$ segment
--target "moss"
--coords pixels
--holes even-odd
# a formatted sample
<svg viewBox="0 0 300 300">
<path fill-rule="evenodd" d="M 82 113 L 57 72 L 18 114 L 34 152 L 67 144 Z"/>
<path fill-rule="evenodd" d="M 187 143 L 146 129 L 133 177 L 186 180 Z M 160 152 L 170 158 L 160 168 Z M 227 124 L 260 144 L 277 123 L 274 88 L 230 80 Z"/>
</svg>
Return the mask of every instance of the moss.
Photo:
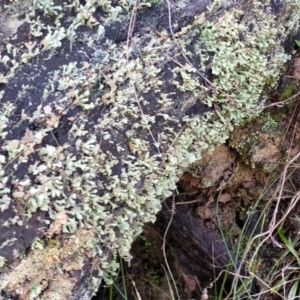
<svg viewBox="0 0 300 300">
<path fill-rule="evenodd" d="M 273 87 L 277 85 L 277 78 L 271 77 L 272 78 L 267 78 L 265 82 L 266 83 L 266 87 L 270 89 L 275 88 Z"/>
<path fill-rule="evenodd" d="M 293 96 L 297 91 L 297 89 L 295 85 L 290 84 L 286 84 L 284 88 L 284 90 L 281 95 L 282 100 L 286 100 Z"/>
<path fill-rule="evenodd" d="M 242 139 L 235 147 L 238 153 L 241 155 L 243 162 L 249 165 L 251 165 L 251 161 L 252 155 L 260 144 L 260 140 L 259 133 L 253 133 L 253 134 L 245 139 Z"/>
<path fill-rule="evenodd" d="M 145 246 L 147 247 L 152 246 L 152 243 L 150 241 L 149 242 L 147 238 L 144 234 L 140 234 L 138 238 L 143 241 Z"/>
</svg>

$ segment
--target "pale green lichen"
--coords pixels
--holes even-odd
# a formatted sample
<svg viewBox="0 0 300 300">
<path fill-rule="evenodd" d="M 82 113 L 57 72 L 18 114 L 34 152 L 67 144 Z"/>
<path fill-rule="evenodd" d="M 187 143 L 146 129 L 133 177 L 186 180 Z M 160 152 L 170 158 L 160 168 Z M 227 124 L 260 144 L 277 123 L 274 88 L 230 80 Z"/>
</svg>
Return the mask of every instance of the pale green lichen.
<svg viewBox="0 0 300 300">
<path fill-rule="evenodd" d="M 0 268 L 4 267 L 5 263 L 6 263 L 6 259 L 4 257 L 0 256 Z"/>
<path fill-rule="evenodd" d="M 203 151 L 212 150 L 214 145 L 225 142 L 233 128 L 254 115 L 266 81 L 278 77 L 281 67 L 288 58 L 276 37 L 280 34 L 288 34 L 300 16 L 299 1 L 288 1 L 292 9 L 287 28 L 277 26 L 272 15 L 265 11 L 264 5 L 257 1 L 251 1 L 255 26 L 251 32 L 248 27 L 253 20 L 238 21 L 243 13 L 239 7 L 229 10 L 215 23 L 205 20 L 205 13 L 196 17 L 194 22 L 176 34 L 176 39 L 186 54 L 200 58 L 202 65 L 178 64 L 169 70 L 172 75 L 171 83 L 175 91 L 189 93 L 182 98 L 181 109 L 177 116 L 171 115 L 174 93 L 165 93 L 160 67 L 180 52 L 170 37 L 163 39 L 150 32 L 142 38 L 134 36 L 130 47 L 125 43 L 117 45 L 106 39 L 100 47 L 94 39 L 104 35 L 104 25 L 115 20 L 123 8 L 128 11 L 132 3 L 121 1 L 118 5 L 109 1 L 88 1 L 82 6 L 79 1 L 73 1 L 70 5 L 77 13 L 69 29 L 61 27 L 61 12 L 65 8 L 56 6 L 53 1 L 35 1 L 35 9 L 29 7 L 28 16 L 31 23 L 31 34 L 38 37 L 46 29 L 41 45 L 28 44 L 24 53 L 18 54 L 11 48 L 8 56 L 0 58 L 6 63 L 12 63 L 13 67 L 3 78 L 8 81 L 20 67 L 13 56 L 20 55 L 21 62 L 26 63 L 40 52 L 59 48 L 63 39 L 68 36 L 70 43 L 70 51 L 77 38 L 76 31 L 83 24 L 99 28 L 95 36 L 83 37 L 89 46 L 95 47 L 93 62 L 87 61 L 80 64 L 72 62 L 60 66 L 45 77 L 41 101 L 30 116 L 23 111 L 20 119 L 41 124 L 41 128 L 34 131 L 28 129 L 21 139 L 6 140 L 2 148 L 8 152 L 8 157 L 0 157 L 2 182 L 0 207 L 3 212 L 11 202 L 20 203 L 24 210 L 21 215 L 15 206 L 15 217 L 6 226 L 19 222 L 19 215 L 30 219 L 37 210 L 47 211 L 54 225 L 61 212 L 66 212 L 66 221 L 60 224 L 58 232 L 62 234 L 65 246 L 70 237 L 75 239 L 72 251 L 62 247 L 44 245 L 36 239 L 33 243 L 33 250 L 15 269 L 1 276 L 2 287 L 21 295 L 40 296 L 43 280 L 47 279 L 51 282 L 47 294 L 54 296 L 55 276 L 61 273 L 53 267 L 65 255 L 74 265 L 76 261 L 71 259 L 75 253 L 79 256 L 79 263 L 73 267 L 77 270 L 90 258 L 96 259 L 95 266 L 100 276 L 110 282 L 110 276 L 118 266 L 114 259 L 118 253 L 127 260 L 131 259 L 130 246 L 146 222 L 153 222 L 161 206 L 160 200 L 172 194 L 181 173 L 201 157 Z M 84 108 L 74 119 L 70 118 L 69 142 L 62 144 L 41 145 L 43 139 L 52 134 L 68 111 L 77 106 Z M 5 166 L 12 163 L 15 170 L 20 164 L 29 160 L 33 153 L 38 157 L 28 168 L 29 178 L 14 178 L 13 189 L 5 186 L 9 175 L 5 173 Z M 199 100 L 215 109 L 202 116 L 182 117 L 183 113 Z M 14 104 L 7 104 L 1 108 L 0 128 L 3 139 L 8 133 L 7 120 L 16 108 Z M 209 67 L 215 77 L 212 87 L 200 80 L 198 69 L 205 74 L 205 66 Z M 53 25 L 46 28 L 36 16 L 36 9 L 54 17 Z M 151 102 L 157 104 L 157 111 L 152 115 L 145 113 L 150 100 L 144 96 L 147 92 L 153 95 Z M 100 107 L 98 124 L 89 124 L 88 114 Z M 98 6 L 109 14 L 106 18 L 95 20 L 93 14 Z M 66 288 L 57 299 L 65 299 L 74 285 L 68 281 Z M 153 134 L 158 115 L 164 119 L 158 134 Z M 29 266 L 34 262 L 38 264 L 37 273 L 27 273 Z M 196 41 L 195 53 L 189 53 L 188 46 Z M 138 48 L 141 56 L 129 56 Z M 55 103 L 49 103 L 49 95 L 55 95 Z M 92 254 L 84 255 L 86 243 Z M 117 176 L 113 171 L 117 166 L 121 166 Z M 128 14 L 121 16 L 122 20 L 129 20 Z M 84 243 L 77 243 L 76 239 L 84 239 Z M 42 264 L 46 256 L 48 265 Z M 24 285 L 29 278 L 32 284 Z M 56 254 L 49 258 L 50 251 Z"/>
<path fill-rule="evenodd" d="M 261 127 L 262 132 L 267 133 L 275 133 L 277 131 L 279 123 L 268 113 L 266 113 L 262 115 L 262 118 L 264 122 L 262 128 Z"/>
</svg>

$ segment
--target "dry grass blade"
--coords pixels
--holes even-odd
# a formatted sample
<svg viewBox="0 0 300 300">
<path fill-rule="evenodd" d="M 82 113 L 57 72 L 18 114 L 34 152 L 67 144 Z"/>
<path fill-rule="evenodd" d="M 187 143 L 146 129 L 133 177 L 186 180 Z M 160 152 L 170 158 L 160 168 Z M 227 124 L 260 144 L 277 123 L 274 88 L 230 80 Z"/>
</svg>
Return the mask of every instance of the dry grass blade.
<svg viewBox="0 0 300 300">
<path fill-rule="evenodd" d="M 142 299 L 138 290 L 137 289 L 136 285 L 133 279 L 131 278 L 130 278 L 134 287 L 136 294 L 136 295 L 138 299 L 138 300 L 142 300 Z"/>
<path fill-rule="evenodd" d="M 168 262 L 166 254 L 166 240 L 167 234 L 173 219 L 173 216 L 175 212 L 175 195 L 173 195 L 172 207 L 171 212 L 171 216 L 169 222 L 165 231 L 165 233 L 163 239 L 163 243 L 162 247 L 164 258 L 166 265 L 168 271 L 173 283 L 178 299 L 179 300 L 180 300 L 179 292 L 178 291 L 177 286 L 172 273 L 169 265 Z"/>
</svg>

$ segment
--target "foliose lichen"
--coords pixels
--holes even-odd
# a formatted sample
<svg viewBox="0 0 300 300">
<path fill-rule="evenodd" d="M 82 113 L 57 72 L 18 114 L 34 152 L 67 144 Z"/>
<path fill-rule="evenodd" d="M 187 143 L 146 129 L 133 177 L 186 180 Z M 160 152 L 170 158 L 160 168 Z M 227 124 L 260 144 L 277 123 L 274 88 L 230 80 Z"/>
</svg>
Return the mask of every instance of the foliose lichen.
<svg viewBox="0 0 300 300">
<path fill-rule="evenodd" d="M 288 34 L 299 27 L 300 4 L 298 0 L 288 1 L 284 25 L 278 25 L 270 9 L 270 1 L 249 1 L 252 13 L 245 13 L 246 4 L 232 8 L 213 22 L 209 17 L 217 9 L 219 1 L 214 1 L 210 9 L 196 16 L 193 23 L 178 31 L 173 37 L 166 31 L 132 36 L 130 44 L 126 41 L 117 43 L 105 36 L 110 25 L 119 22 L 129 23 L 134 2 L 91 0 L 82 5 L 80 0 L 58 4 L 51 0 L 36 0 L 27 8 L 26 16 L 30 26 L 30 39 L 18 50 L 9 42 L 0 60 L 9 70 L 0 77 L 2 83 L 9 84 L 18 74 L 19 70 L 36 58 L 51 59 L 57 51 L 76 51 L 82 59 L 59 64 L 50 70 L 36 69 L 33 80 L 44 79 L 37 92 L 40 96 L 38 104 L 29 98 L 14 124 L 7 124 L 19 107 L 5 98 L 5 90 L 1 92 L 0 134 L 2 139 L 0 158 L 0 208 L 2 213 L 11 208 L 16 216 L 4 222 L 2 226 L 23 225 L 41 211 L 50 216 L 42 220 L 46 228 L 43 242 L 35 238 L 28 255 L 11 270 L 3 270 L 0 280 L 2 288 L 24 299 L 67 299 L 75 283 L 71 276 L 86 264 L 90 265 L 91 282 L 97 282 L 94 271 L 109 284 L 117 266 L 115 259 L 117 253 L 130 261 L 130 247 L 135 237 L 141 233 L 143 224 L 155 221 L 155 215 L 161 207 L 161 200 L 171 195 L 180 174 L 201 157 L 201 153 L 226 140 L 233 128 L 259 112 L 258 103 L 265 102 L 262 96 L 266 81 L 279 76 L 281 67 L 289 58 L 277 37 Z M 187 109 L 200 102 L 211 110 L 203 114 L 185 115 Z M 31 95 L 30 86 L 23 84 L 18 91 L 17 99 L 23 100 Z M 174 113 L 175 93 L 182 96 L 181 108 Z M 166 63 L 171 80 L 166 90 L 164 76 Z M 60 245 L 47 245 L 47 240 L 55 235 Z M 88 34 L 78 34 L 81 26 L 92 27 Z M 56 134 L 65 127 L 68 132 L 67 140 Z M 26 123 L 33 125 L 20 134 L 19 126 Z M 20 177 L 16 171 L 25 166 L 27 172 Z M 213 82 L 209 83 L 205 77 L 210 69 Z M 78 47 L 77 40 L 85 43 L 86 47 Z M 189 61 L 180 54 L 181 50 L 189 57 Z M 18 5 L 20 1 L 10 1 L 10 5 Z M 61 280 L 64 284 L 61 290 L 57 286 Z M 69 46 L 63 48 L 66 38 Z"/>
</svg>

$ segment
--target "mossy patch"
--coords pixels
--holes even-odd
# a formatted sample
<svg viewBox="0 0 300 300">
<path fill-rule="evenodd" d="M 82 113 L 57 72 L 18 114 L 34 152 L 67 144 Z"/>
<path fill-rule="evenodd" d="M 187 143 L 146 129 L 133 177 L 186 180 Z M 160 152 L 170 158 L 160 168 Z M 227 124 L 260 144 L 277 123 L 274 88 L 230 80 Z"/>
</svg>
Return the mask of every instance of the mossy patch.
<svg viewBox="0 0 300 300">
<path fill-rule="evenodd" d="M 283 91 L 281 95 L 282 100 L 286 100 L 290 98 L 296 93 L 297 89 L 297 87 L 293 84 L 286 84 Z"/>
</svg>

